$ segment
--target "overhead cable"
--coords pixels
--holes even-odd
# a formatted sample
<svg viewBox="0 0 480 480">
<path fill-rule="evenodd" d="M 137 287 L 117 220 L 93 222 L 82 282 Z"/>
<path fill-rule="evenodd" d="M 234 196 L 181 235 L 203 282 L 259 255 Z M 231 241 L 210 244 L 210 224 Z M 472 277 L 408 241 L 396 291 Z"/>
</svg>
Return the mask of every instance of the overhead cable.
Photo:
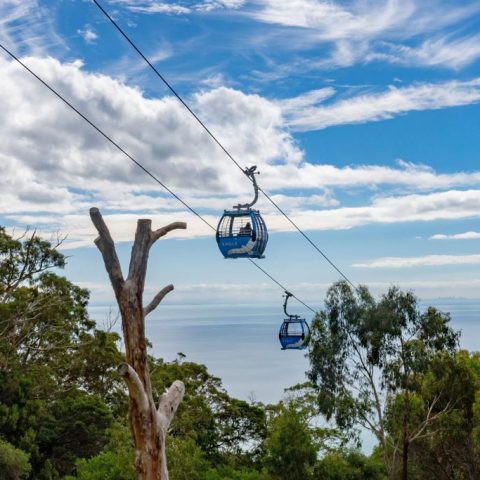
<svg viewBox="0 0 480 480">
<path fill-rule="evenodd" d="M 233 163 L 245 174 L 245 170 L 223 145 L 220 141 L 183 99 L 180 95 L 143 53 L 140 49 L 97 0 L 92 0 L 95 4 L 105 16 L 132 47 L 148 65 L 161 80 L 165 85 L 180 102 L 202 127 Z M 346 275 L 316 244 L 263 189 L 258 187 L 261 192 L 270 202 L 306 240 L 337 272 L 354 290 L 358 289 Z M 246 177 L 251 181 L 250 177 Z"/>
<path fill-rule="evenodd" d="M 78 115 L 131 161 L 163 188 L 176 199 L 192 213 L 202 221 L 216 233 L 216 228 L 213 226 L 201 215 L 156 176 L 152 173 L 123 148 L 114 140 L 94 123 L 84 114 L 49 84 L 23 62 L 14 54 L 2 44 L 0 42 L 0 48 L 47 88 L 52 93 Z M 288 290 L 284 286 L 265 270 L 251 259 L 248 260 L 281 288 L 285 291 Z M 296 300 L 314 313 L 317 312 L 295 295 L 293 295 Z"/>
</svg>

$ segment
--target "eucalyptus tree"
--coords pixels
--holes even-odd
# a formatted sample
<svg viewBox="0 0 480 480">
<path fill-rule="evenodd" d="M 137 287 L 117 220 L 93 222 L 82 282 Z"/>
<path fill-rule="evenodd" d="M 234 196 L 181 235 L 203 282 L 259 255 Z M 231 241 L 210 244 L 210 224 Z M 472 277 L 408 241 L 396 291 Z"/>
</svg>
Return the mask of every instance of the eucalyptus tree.
<svg viewBox="0 0 480 480">
<path fill-rule="evenodd" d="M 455 357 L 442 352 L 436 355 L 422 381 L 421 387 L 416 394 L 416 400 L 410 416 L 412 421 L 418 416 L 422 416 L 422 406 L 427 403 L 432 404 L 435 398 L 434 412 L 445 411 L 437 421 L 425 426 L 421 438 L 412 443 L 410 450 L 411 465 L 410 470 L 412 478 L 434 478 L 438 480 L 461 479 L 480 479 L 480 354 L 461 351 Z M 392 400 L 392 405 L 387 412 L 387 428 L 390 435 L 398 435 L 402 427 L 401 409 L 397 408 L 404 401 L 400 398 Z"/>
<path fill-rule="evenodd" d="M 324 309 L 318 313 L 312 324 L 312 333 L 308 353 L 310 364 L 308 375 L 317 394 L 319 410 L 328 419 L 335 419 L 338 428 L 354 432 L 360 426 L 372 432 L 381 445 L 388 474 L 393 479 L 399 455 L 402 456 L 401 470 L 403 479 L 408 479 L 408 458 L 410 445 L 429 433 L 427 428 L 453 407 L 447 403 L 439 410 L 437 397 L 429 398 L 419 409 L 415 407 L 419 400 L 418 393 L 423 376 L 428 369 L 431 361 L 438 352 L 455 353 L 458 343 L 458 335 L 448 324 L 451 317 L 432 307 L 420 312 L 418 300 L 412 292 L 404 292 L 393 286 L 377 302 L 364 285 L 354 290 L 344 281 L 334 284 L 327 292 Z M 400 420 L 400 430 L 389 435 L 386 416 L 394 401 Z M 411 418 L 415 409 L 416 417 Z"/>
</svg>

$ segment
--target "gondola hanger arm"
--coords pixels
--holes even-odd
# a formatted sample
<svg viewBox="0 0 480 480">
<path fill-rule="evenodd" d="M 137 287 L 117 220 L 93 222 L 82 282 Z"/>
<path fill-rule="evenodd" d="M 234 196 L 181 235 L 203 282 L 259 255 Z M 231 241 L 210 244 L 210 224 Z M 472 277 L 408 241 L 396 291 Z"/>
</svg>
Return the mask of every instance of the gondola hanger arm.
<svg viewBox="0 0 480 480">
<path fill-rule="evenodd" d="M 258 197 L 259 189 L 255 176 L 256 174 L 260 175 L 260 172 L 256 171 L 257 167 L 258 166 L 246 167 L 243 171 L 246 176 L 251 180 L 254 188 L 254 198 L 251 203 L 243 204 L 239 204 L 233 208 L 235 208 L 239 210 L 244 209 L 249 209 L 258 201 Z"/>
<path fill-rule="evenodd" d="M 283 307 L 284 309 L 285 315 L 290 318 L 294 317 L 293 316 L 293 315 L 288 314 L 287 309 L 287 305 L 289 298 L 293 296 L 293 295 L 291 292 L 287 291 L 285 291 L 285 299 Z"/>
</svg>

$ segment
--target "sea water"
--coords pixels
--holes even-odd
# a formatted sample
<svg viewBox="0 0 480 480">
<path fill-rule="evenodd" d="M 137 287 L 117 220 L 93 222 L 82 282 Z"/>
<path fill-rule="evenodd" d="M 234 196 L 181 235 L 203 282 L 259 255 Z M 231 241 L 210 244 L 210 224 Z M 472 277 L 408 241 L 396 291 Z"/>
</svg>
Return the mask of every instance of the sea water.
<svg viewBox="0 0 480 480">
<path fill-rule="evenodd" d="M 186 360 L 207 365 L 210 373 L 222 379 L 224 386 L 230 395 L 243 399 L 253 399 L 266 403 L 277 403 L 284 395 L 285 389 L 306 380 L 305 372 L 310 368 L 304 350 L 282 351 L 278 339 L 278 331 L 283 319 L 283 313 L 279 305 L 174 305 L 162 304 L 146 318 L 146 333 L 152 345 L 151 354 L 167 361 L 175 360 L 180 352 L 186 355 Z M 422 307 L 433 305 L 443 311 L 451 314 L 451 326 L 462 333 L 460 341 L 461 347 L 473 351 L 480 350 L 480 300 L 460 299 L 441 299 L 423 302 Z M 91 308 L 92 316 L 101 326 L 106 317 L 107 308 L 103 305 Z M 112 329 L 120 332 L 120 326 L 118 322 Z M 308 321 L 311 317 L 304 313 Z"/>
</svg>

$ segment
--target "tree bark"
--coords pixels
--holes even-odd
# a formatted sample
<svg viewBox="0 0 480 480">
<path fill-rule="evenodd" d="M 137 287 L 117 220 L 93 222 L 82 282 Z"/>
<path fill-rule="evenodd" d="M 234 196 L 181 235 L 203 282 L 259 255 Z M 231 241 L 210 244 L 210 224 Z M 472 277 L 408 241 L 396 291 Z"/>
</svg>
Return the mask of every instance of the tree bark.
<svg viewBox="0 0 480 480">
<path fill-rule="evenodd" d="M 404 415 L 402 433 L 403 433 L 402 464 L 402 480 L 408 480 L 408 463 L 409 447 L 410 441 L 408 435 L 408 420 L 407 415 Z"/>
<path fill-rule="evenodd" d="M 128 277 L 124 279 L 113 240 L 100 212 L 97 208 L 91 208 L 90 213 L 91 219 L 100 236 L 94 241 L 100 251 L 116 297 L 122 320 L 122 327 L 126 353 L 126 362 L 117 368 L 127 385 L 129 394 L 129 419 L 135 446 L 135 467 L 138 480 L 169 480 L 165 449 L 166 434 L 184 394 L 185 388 L 182 382 L 176 381 L 161 397 L 157 408 L 154 402 L 148 366 L 147 345 L 145 334 L 145 316 L 156 308 L 165 296 L 174 289 L 172 284 L 164 287 L 144 309 L 143 304 L 143 296 L 150 248 L 160 238 L 175 229 L 186 229 L 186 223 L 176 222 L 154 231 L 151 228 L 151 220 L 139 219 L 130 261 Z"/>
</svg>

